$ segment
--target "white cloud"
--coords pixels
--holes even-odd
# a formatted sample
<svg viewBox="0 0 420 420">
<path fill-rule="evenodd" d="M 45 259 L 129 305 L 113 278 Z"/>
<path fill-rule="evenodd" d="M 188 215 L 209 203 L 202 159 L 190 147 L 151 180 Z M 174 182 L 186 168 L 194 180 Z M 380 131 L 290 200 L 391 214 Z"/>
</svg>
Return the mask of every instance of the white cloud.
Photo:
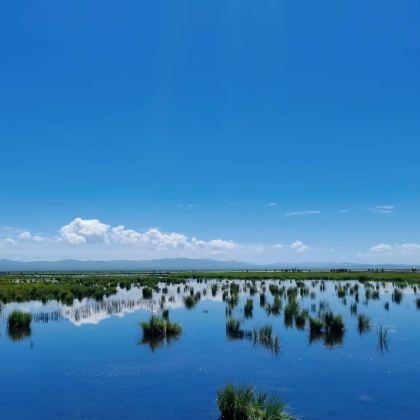
<svg viewBox="0 0 420 420">
<path fill-rule="evenodd" d="M 370 208 L 370 211 L 376 214 L 387 214 L 392 213 L 395 211 L 396 207 L 395 205 L 380 205 Z"/>
<path fill-rule="evenodd" d="M 59 231 L 59 239 L 64 242 L 74 245 L 84 244 L 90 242 L 100 242 L 136 246 L 154 249 L 206 249 L 212 251 L 223 251 L 236 249 L 239 245 L 234 242 L 220 239 L 216 239 L 205 241 L 193 237 L 190 241 L 187 236 L 174 232 L 163 232 L 156 228 L 150 229 L 144 232 L 139 232 L 135 230 L 126 228 L 122 224 L 114 227 L 103 223 L 96 219 L 86 220 L 87 219 L 76 218 L 67 225 L 63 226 Z"/>
<path fill-rule="evenodd" d="M 371 247 L 368 251 L 375 253 L 397 254 L 406 255 L 420 255 L 420 244 L 416 243 L 404 243 L 400 244 L 379 244 Z"/>
<path fill-rule="evenodd" d="M 298 241 L 293 242 L 289 247 L 297 252 L 301 253 L 306 251 L 309 250 L 309 247 L 302 242 L 297 240 Z"/>
<path fill-rule="evenodd" d="M 218 239 L 206 241 L 196 239 L 198 238 L 193 237 L 191 241 L 191 246 L 197 248 L 208 249 L 212 251 L 234 250 L 235 249 L 239 247 L 239 245 L 233 241 L 229 241 Z"/>
<path fill-rule="evenodd" d="M 5 238 L 3 241 L 4 244 L 13 246 L 17 244 L 17 241 L 15 239 L 11 238 Z"/>
<path fill-rule="evenodd" d="M 286 212 L 286 216 L 297 216 L 312 215 L 316 215 L 322 213 L 318 210 L 305 210 L 301 211 L 295 211 L 287 213 Z"/>
<path fill-rule="evenodd" d="M 59 231 L 59 236 L 62 241 L 75 245 L 91 242 L 96 242 L 107 241 L 107 234 L 110 226 L 103 223 L 96 219 L 86 219 L 76 218 L 68 224 L 62 227 Z"/>
<path fill-rule="evenodd" d="M 284 248 L 284 245 L 283 245 L 279 243 L 275 244 L 272 246 L 277 249 L 281 249 Z"/>
<path fill-rule="evenodd" d="M 39 235 L 32 235 L 32 233 L 28 231 L 25 231 L 19 234 L 18 238 L 23 241 L 28 241 L 41 242 L 45 239 L 41 236 Z"/>
<path fill-rule="evenodd" d="M 278 205 L 279 204 L 275 202 L 269 202 L 267 206 L 269 207 L 273 207 Z"/>
<path fill-rule="evenodd" d="M 372 246 L 369 251 L 371 252 L 378 253 L 388 253 L 393 251 L 394 250 L 393 246 L 392 246 L 388 244 L 377 244 L 379 245 Z"/>
</svg>

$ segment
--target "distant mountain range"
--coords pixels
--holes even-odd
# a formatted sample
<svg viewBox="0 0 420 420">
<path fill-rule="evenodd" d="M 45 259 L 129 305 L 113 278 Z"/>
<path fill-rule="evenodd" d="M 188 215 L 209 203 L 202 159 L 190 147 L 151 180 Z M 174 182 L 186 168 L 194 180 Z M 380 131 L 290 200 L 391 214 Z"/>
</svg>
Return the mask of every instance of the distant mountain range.
<svg viewBox="0 0 420 420">
<path fill-rule="evenodd" d="M 388 264 L 384 265 L 349 263 L 310 262 L 306 263 L 279 263 L 263 265 L 236 261 L 227 261 L 208 259 L 175 258 L 171 259 L 137 260 L 139 261 L 128 260 L 106 260 L 102 261 L 98 260 L 75 260 L 45 261 L 32 261 L 26 262 L 3 259 L 0 260 L 0 272 L 25 271 L 151 271 L 155 270 L 167 271 L 194 270 L 211 271 L 256 270 L 268 270 L 298 268 L 296 269 L 327 270 L 334 268 L 359 269 L 364 270 L 370 268 L 378 268 L 403 270 L 412 268 L 412 265 L 400 264 Z"/>
</svg>

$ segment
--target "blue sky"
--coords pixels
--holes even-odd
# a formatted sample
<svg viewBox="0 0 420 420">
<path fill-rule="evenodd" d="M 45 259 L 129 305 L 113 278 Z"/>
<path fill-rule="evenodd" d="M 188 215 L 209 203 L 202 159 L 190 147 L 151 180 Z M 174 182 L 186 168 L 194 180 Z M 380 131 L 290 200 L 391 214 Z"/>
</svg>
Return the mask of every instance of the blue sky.
<svg viewBox="0 0 420 420">
<path fill-rule="evenodd" d="M 377 1 L 252 1 L 248 0 L 176 1 L 50 1 L 34 2 L 18 0 L 2 4 L 0 16 L 0 153 L 0 256 L 14 259 L 107 258 L 155 258 L 170 256 L 208 257 L 262 262 L 285 261 L 354 261 L 419 263 L 420 259 L 420 167 L 420 4 L 416 1 L 389 2 Z"/>
</svg>

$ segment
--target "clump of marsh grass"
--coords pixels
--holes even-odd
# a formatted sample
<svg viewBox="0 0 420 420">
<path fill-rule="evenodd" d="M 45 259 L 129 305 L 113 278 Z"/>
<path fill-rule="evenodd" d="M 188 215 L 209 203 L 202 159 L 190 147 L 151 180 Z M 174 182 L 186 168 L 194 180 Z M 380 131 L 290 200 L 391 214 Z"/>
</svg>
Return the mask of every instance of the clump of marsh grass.
<svg viewBox="0 0 420 420">
<path fill-rule="evenodd" d="M 252 333 L 252 337 L 255 345 L 258 341 L 259 344 L 268 349 L 275 355 L 279 355 L 279 340 L 278 336 L 273 336 L 273 329 L 271 325 L 267 324 L 258 329 L 254 329 Z"/>
<path fill-rule="evenodd" d="M 221 419 L 232 420 L 293 420 L 285 411 L 284 404 L 278 399 L 262 393 L 256 393 L 253 387 L 238 387 L 228 384 L 222 389 L 218 391 L 216 401 L 221 414 Z"/>
<path fill-rule="evenodd" d="M 226 322 L 226 335 L 228 338 L 232 340 L 237 339 L 242 339 L 245 335 L 245 333 L 243 329 L 241 329 L 241 321 L 238 319 L 231 317 L 229 317 Z"/>
<path fill-rule="evenodd" d="M 31 328 L 32 316 L 30 313 L 26 313 L 18 310 L 15 310 L 9 314 L 7 323 L 8 335 L 11 340 L 16 341 L 21 340 L 31 335 Z"/>
<path fill-rule="evenodd" d="M 280 296 L 281 295 L 275 294 L 274 297 L 273 304 L 267 304 L 266 307 L 266 311 L 268 315 L 274 315 L 276 316 L 280 314 L 282 306 L 282 302 Z"/>
<path fill-rule="evenodd" d="M 297 329 L 303 330 L 305 328 L 306 322 L 309 316 L 309 314 L 307 310 L 303 310 L 301 311 L 296 313 L 294 317 L 295 324 Z"/>
<path fill-rule="evenodd" d="M 260 301 L 260 307 L 265 307 L 266 303 L 266 297 L 265 293 L 260 293 L 260 297 L 259 295 Z"/>
<path fill-rule="evenodd" d="M 142 289 L 142 294 L 144 299 L 151 299 L 153 295 L 153 289 L 147 286 Z"/>
<path fill-rule="evenodd" d="M 152 315 L 148 322 L 144 321 L 140 324 L 143 330 L 143 337 L 142 344 L 147 344 L 151 347 L 152 351 L 158 347 L 162 346 L 165 342 L 168 344 L 175 340 L 179 338 L 182 333 L 182 328 L 180 324 L 176 323 L 170 321 L 169 318 L 159 317 Z"/>
<path fill-rule="evenodd" d="M 251 299 L 247 299 L 246 303 L 244 307 L 244 312 L 245 318 L 252 318 L 253 314 L 253 300 Z"/>
<path fill-rule="evenodd" d="M 400 304 L 402 300 L 403 296 L 403 292 L 400 289 L 396 288 L 395 288 L 392 295 L 392 299 L 395 303 Z"/>
<path fill-rule="evenodd" d="M 364 314 L 359 314 L 358 317 L 358 328 L 359 334 L 362 334 L 367 332 L 370 331 L 371 326 L 370 321 L 370 319 Z"/>
<path fill-rule="evenodd" d="M 310 343 L 320 340 L 322 340 L 326 346 L 331 347 L 335 345 L 341 344 L 343 339 L 345 326 L 341 316 L 340 315 L 336 315 L 331 311 L 327 311 L 322 315 L 321 319 L 309 317 L 309 322 L 310 330 L 309 339 Z"/>
<path fill-rule="evenodd" d="M 388 351 L 388 341 L 389 331 L 388 327 L 384 326 L 382 324 L 378 326 L 377 330 L 378 344 L 378 348 L 381 353 L 385 352 L 383 351 Z"/>
<path fill-rule="evenodd" d="M 184 304 L 186 308 L 186 309 L 190 310 L 194 308 L 198 303 L 201 299 L 201 293 L 199 292 L 194 293 L 196 294 L 190 294 L 184 297 Z"/>
</svg>

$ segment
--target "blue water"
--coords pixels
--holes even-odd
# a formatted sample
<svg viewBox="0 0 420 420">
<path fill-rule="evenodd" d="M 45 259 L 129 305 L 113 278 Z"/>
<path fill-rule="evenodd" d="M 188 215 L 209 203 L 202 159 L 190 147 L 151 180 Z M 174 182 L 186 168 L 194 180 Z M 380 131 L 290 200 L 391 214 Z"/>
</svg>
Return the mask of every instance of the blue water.
<svg viewBox="0 0 420 420">
<path fill-rule="evenodd" d="M 343 315 L 346 326 L 343 344 L 328 348 L 321 342 L 309 343 L 308 326 L 303 331 L 284 327 L 284 316 L 269 316 L 259 305 L 258 292 L 254 297 L 254 318 L 243 321 L 246 329 L 270 323 L 280 338 L 280 351 L 277 356 L 248 340 L 229 341 L 225 334 L 226 303 L 221 300 L 221 293 L 212 298 L 209 284 L 193 284 L 196 290 L 208 287 L 208 293 L 193 310 L 184 309 L 181 298 L 172 287 L 166 297 L 175 296 L 176 302 L 167 302 L 172 320 L 182 324 L 183 333 L 180 339 L 152 351 L 148 345 L 142 344 L 142 331 L 138 322 L 149 319 L 151 310 L 159 311 L 160 294 L 154 294 L 154 306 L 142 300 L 140 290 L 121 291 L 111 298 L 117 305 L 98 305 L 89 300 L 75 301 L 73 307 L 54 302 L 32 302 L 3 305 L 0 334 L 0 413 L 2 419 L 112 418 L 143 419 L 218 419 L 218 411 L 215 399 L 217 390 L 230 381 L 238 385 L 254 384 L 259 389 L 280 397 L 293 415 L 301 419 L 420 419 L 418 404 L 418 381 L 420 370 L 420 311 L 416 310 L 415 295 L 411 289 L 405 288 L 403 301 L 399 305 L 391 301 L 392 284 L 381 288 L 380 299 L 364 303 L 364 291 L 361 285 L 358 311 L 368 315 L 372 322 L 372 330 L 362 336 L 357 331 L 357 319 L 349 313 L 354 297 L 348 296 L 346 306 L 337 296 L 333 282 L 328 282 L 326 292 L 319 292 L 319 284 L 315 286 L 316 300 L 308 296 L 299 300 L 300 307 L 310 309 L 312 304 L 325 300 L 334 312 Z M 15 342 L 8 337 L 6 323 L 8 313 L 16 307 L 34 313 L 30 337 Z M 390 330 L 388 351 L 379 351 L 376 329 L 382 323 Z M 243 319 L 243 307 L 248 294 L 241 293 L 241 299 L 232 316 Z M 55 320 L 40 322 L 39 313 L 56 314 Z M 267 302 L 273 300 L 267 286 Z M 384 302 L 390 302 L 389 312 L 384 309 Z M 311 282 L 306 283 L 312 291 Z"/>
</svg>

